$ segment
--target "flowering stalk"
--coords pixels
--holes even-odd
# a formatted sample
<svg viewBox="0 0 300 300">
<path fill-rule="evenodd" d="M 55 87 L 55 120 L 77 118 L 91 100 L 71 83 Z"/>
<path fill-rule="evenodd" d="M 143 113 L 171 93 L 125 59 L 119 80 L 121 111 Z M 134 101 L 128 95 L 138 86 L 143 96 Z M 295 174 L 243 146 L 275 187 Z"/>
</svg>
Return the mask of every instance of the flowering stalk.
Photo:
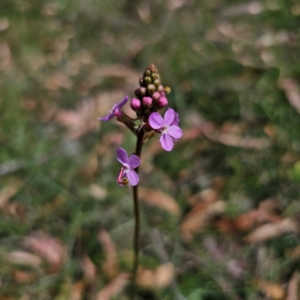
<svg viewBox="0 0 300 300">
<path fill-rule="evenodd" d="M 182 130 L 178 127 L 179 119 L 179 115 L 171 108 L 167 109 L 163 117 L 157 112 L 168 105 L 168 100 L 166 96 L 170 91 L 170 87 L 164 87 L 161 83 L 160 76 L 156 67 L 151 63 L 146 69 L 142 78 L 139 79 L 139 88 L 135 90 L 135 97 L 130 101 L 130 106 L 136 114 L 136 118 L 134 119 L 125 114 L 121 109 L 128 101 L 128 95 L 118 104 L 114 104 L 112 109 L 109 114 L 98 119 L 102 121 L 109 121 L 115 117 L 120 122 L 124 124 L 136 135 L 137 139 L 136 148 L 134 153 L 128 157 L 126 151 L 122 148 L 117 148 L 117 159 L 122 165 L 121 169 L 117 178 L 117 184 L 122 185 L 133 186 L 134 216 L 135 220 L 134 241 L 134 253 L 133 276 L 132 281 L 133 285 L 132 294 L 132 299 L 134 299 L 136 288 L 136 279 L 138 264 L 140 219 L 139 208 L 138 186 L 139 182 L 139 168 L 143 144 L 156 135 L 160 135 L 160 142 L 163 149 L 170 152 L 173 148 L 174 144 L 182 135 Z"/>
</svg>

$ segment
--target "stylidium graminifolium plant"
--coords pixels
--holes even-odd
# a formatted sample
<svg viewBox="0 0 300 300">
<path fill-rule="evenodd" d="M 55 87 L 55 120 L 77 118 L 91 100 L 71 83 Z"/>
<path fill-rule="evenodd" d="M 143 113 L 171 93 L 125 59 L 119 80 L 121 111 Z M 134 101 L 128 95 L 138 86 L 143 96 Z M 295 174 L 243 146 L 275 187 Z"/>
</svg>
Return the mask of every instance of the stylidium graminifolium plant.
<svg viewBox="0 0 300 300">
<path fill-rule="evenodd" d="M 168 108 L 165 112 L 163 117 L 159 112 L 169 104 L 166 95 L 171 89 L 162 85 L 159 73 L 155 65 L 150 64 L 146 69 L 142 78 L 138 79 L 140 87 L 135 90 L 135 97 L 131 100 L 130 105 L 132 109 L 136 114 L 136 118 L 132 118 L 123 112 L 122 107 L 128 102 L 129 98 L 127 95 L 119 104 L 114 104 L 112 109 L 109 114 L 98 119 L 102 121 L 108 121 L 115 117 L 120 122 L 124 124 L 134 133 L 137 138 L 135 152 L 129 156 L 123 148 L 119 147 L 117 150 L 117 159 L 122 165 L 117 178 L 117 184 L 122 185 L 133 186 L 134 217 L 135 219 L 134 242 L 134 262 L 133 262 L 131 299 L 134 299 L 136 292 L 136 280 L 138 264 L 140 219 L 139 209 L 138 192 L 139 176 L 138 174 L 143 144 L 155 135 L 160 135 L 160 142 L 163 149 L 167 151 L 171 151 L 176 141 L 182 137 L 182 131 L 179 127 L 179 115 L 172 108 Z"/>
<path fill-rule="evenodd" d="M 168 106 L 168 101 L 166 95 L 171 89 L 163 86 L 157 68 L 151 63 L 146 69 L 143 76 L 139 81 L 140 87 L 135 90 L 135 97 L 131 100 L 130 105 L 132 109 L 136 114 L 136 118 L 131 118 L 122 111 L 122 107 L 128 102 L 129 98 L 127 95 L 119 104 L 114 104 L 112 109 L 109 114 L 98 119 L 102 121 L 108 121 L 115 117 L 120 122 L 124 123 L 137 137 L 136 152 L 128 157 L 126 151 L 122 148 L 117 148 L 117 159 L 122 165 L 117 181 L 119 185 L 137 186 L 139 182 L 138 168 L 140 164 L 140 160 L 142 145 L 151 138 L 156 135 L 160 135 L 160 142 L 163 149 L 167 151 L 171 151 L 176 141 L 182 137 L 182 130 L 178 127 L 179 119 L 179 115 L 171 108 L 167 109 L 163 118 L 159 111 Z"/>
</svg>

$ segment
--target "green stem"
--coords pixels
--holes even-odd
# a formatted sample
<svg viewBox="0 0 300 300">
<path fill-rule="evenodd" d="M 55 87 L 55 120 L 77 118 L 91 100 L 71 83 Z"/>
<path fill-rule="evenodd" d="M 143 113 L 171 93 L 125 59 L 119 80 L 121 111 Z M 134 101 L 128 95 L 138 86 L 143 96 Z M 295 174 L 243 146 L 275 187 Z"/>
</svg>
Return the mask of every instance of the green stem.
<svg viewBox="0 0 300 300">
<path fill-rule="evenodd" d="M 134 250 L 134 258 L 132 276 L 133 274 L 132 283 L 133 285 L 131 299 L 134 300 L 136 292 L 136 284 L 137 272 L 139 261 L 139 242 L 140 220 L 139 203 L 138 190 L 138 185 L 135 186 L 133 186 L 133 190 L 134 212 L 135 223 L 134 236 L 133 244 Z M 137 141 L 135 155 L 137 155 L 140 159 L 141 155 L 144 137 L 144 130 L 140 130 L 140 131 L 137 136 Z M 138 174 L 139 170 L 139 167 L 138 166 L 135 170 Z"/>
</svg>

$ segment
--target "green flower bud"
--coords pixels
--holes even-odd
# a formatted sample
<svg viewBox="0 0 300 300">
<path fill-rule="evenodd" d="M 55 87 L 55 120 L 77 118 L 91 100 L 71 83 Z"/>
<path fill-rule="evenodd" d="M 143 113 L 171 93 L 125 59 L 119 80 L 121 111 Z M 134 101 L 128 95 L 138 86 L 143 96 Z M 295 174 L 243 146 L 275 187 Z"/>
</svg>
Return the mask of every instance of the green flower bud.
<svg viewBox="0 0 300 300">
<path fill-rule="evenodd" d="M 160 77 L 158 73 L 153 73 L 152 72 L 151 77 L 154 82 L 156 79 L 160 79 Z"/>
<path fill-rule="evenodd" d="M 161 85 L 161 83 L 160 79 L 155 79 L 154 82 L 153 82 L 156 87 L 159 87 L 157 86 Z"/>
<path fill-rule="evenodd" d="M 136 98 L 142 99 L 145 95 L 146 97 L 146 89 L 145 87 L 141 87 L 135 90 L 135 95 L 138 97 Z"/>
<path fill-rule="evenodd" d="M 143 78 L 140 78 L 139 81 L 139 85 L 142 87 L 146 86 L 146 85 Z"/>
<path fill-rule="evenodd" d="M 146 69 L 146 71 L 144 73 L 144 77 L 148 76 L 152 75 L 151 74 L 150 70 Z"/>
<path fill-rule="evenodd" d="M 149 84 L 147 87 L 147 92 L 150 96 L 154 93 L 156 88 L 155 87 L 153 84 Z"/>
<path fill-rule="evenodd" d="M 156 66 L 153 64 L 151 64 L 146 68 L 152 72 L 150 73 L 153 73 L 158 72 Z"/>
<path fill-rule="evenodd" d="M 146 85 L 150 84 L 152 82 L 151 77 L 147 76 L 145 78 L 144 76 L 144 81 Z"/>
</svg>

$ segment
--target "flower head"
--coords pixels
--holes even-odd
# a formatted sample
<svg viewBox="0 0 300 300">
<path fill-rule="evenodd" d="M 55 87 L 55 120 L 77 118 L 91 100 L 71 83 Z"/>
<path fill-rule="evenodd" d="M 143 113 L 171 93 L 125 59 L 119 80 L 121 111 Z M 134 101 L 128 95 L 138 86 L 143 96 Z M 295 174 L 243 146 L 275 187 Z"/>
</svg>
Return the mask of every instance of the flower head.
<svg viewBox="0 0 300 300">
<path fill-rule="evenodd" d="M 113 118 L 114 116 L 119 117 L 123 114 L 122 113 L 120 110 L 128 101 L 128 96 L 127 96 L 118 104 L 114 104 L 112 109 L 109 114 L 101 118 L 98 118 L 98 120 L 105 121 L 107 121 Z"/>
<path fill-rule="evenodd" d="M 157 131 L 157 130 L 161 133 L 160 142 L 162 146 L 162 148 L 166 150 L 167 151 L 171 151 L 174 145 L 174 141 L 175 141 L 182 136 L 182 130 L 178 127 L 179 117 L 177 113 L 172 109 L 169 108 L 166 112 L 163 119 L 162 117 L 159 113 L 155 112 L 150 115 L 149 119 L 149 123 L 152 128 Z"/>
<path fill-rule="evenodd" d="M 129 180 L 130 185 L 134 186 L 138 184 L 139 180 L 139 176 L 134 169 L 138 167 L 140 164 L 140 160 L 137 155 L 132 154 L 129 158 L 126 152 L 123 148 L 119 147 L 117 150 L 117 160 L 122 164 L 122 168 L 118 177 L 118 184 L 123 185 L 128 183 Z"/>
</svg>

